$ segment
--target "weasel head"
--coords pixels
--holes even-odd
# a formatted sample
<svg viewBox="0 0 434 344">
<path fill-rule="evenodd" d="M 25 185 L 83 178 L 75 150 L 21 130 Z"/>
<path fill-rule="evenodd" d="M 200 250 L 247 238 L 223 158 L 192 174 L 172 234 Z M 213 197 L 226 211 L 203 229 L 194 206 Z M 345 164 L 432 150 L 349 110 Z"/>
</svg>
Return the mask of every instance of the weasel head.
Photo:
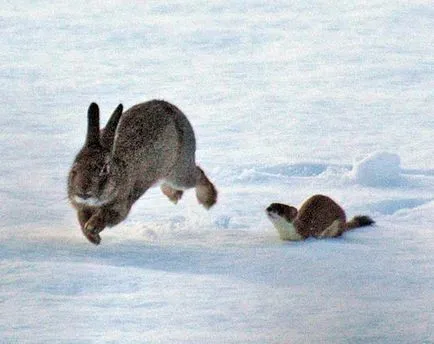
<svg viewBox="0 0 434 344">
<path fill-rule="evenodd" d="M 269 219 L 273 222 L 278 219 L 284 219 L 288 222 L 293 222 L 296 217 L 298 212 L 296 208 L 291 206 L 279 203 L 272 203 L 268 208 L 267 206 L 266 212 Z"/>
<path fill-rule="evenodd" d="M 304 240 L 303 236 L 298 233 L 296 228 L 293 223 L 297 216 L 297 209 L 291 206 L 286 205 L 278 203 L 272 203 L 266 210 L 267 215 L 270 220 L 278 231 L 279 235 L 282 240 L 289 240 L 293 241 Z"/>
</svg>

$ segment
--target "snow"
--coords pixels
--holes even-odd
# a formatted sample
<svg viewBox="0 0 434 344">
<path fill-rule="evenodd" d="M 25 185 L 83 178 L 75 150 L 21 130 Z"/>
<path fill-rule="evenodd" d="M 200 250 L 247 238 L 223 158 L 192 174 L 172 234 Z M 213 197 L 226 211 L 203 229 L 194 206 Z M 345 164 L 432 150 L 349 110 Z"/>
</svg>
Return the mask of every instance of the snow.
<svg viewBox="0 0 434 344">
<path fill-rule="evenodd" d="M 399 183 L 400 179 L 400 157 L 396 154 L 385 152 L 375 152 L 355 164 L 352 171 L 351 170 L 350 175 L 354 181 L 362 185 L 377 187 L 387 187 Z"/>
<path fill-rule="evenodd" d="M 1 4 L 0 66 L 2 114 L 0 118 L 0 272 L 0 343 L 434 343 L 434 234 L 434 144 L 434 67 L 434 9 L 430 1 L 279 1 L 162 2 L 153 0 L 134 4 L 113 0 L 101 3 L 78 0 L 51 4 L 26 0 Z M 157 188 L 149 190 L 135 205 L 126 222 L 101 233 L 102 245 L 93 247 L 82 235 L 73 210 L 66 200 L 66 176 L 75 155 L 84 141 L 87 106 L 95 100 L 100 106 L 104 122 L 121 101 L 125 108 L 152 98 L 163 98 L 182 108 L 194 126 L 198 142 L 197 160 L 219 189 L 219 203 L 208 212 L 198 205 L 193 191 L 188 191 L 175 207 Z M 264 211 L 272 201 L 296 205 L 317 192 L 331 196 L 346 210 L 348 217 L 365 213 L 377 221 L 375 226 L 358 229 L 338 239 L 283 243 Z"/>
</svg>

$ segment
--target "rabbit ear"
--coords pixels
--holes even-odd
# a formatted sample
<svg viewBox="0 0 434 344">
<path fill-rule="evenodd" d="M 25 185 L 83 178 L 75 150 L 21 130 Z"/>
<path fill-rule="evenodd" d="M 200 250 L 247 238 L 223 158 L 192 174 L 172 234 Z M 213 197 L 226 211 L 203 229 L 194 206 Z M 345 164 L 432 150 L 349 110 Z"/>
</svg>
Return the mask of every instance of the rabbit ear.
<svg viewBox="0 0 434 344">
<path fill-rule="evenodd" d="M 101 142 L 104 147 L 112 147 L 115 136 L 116 129 L 122 114 L 123 109 L 123 105 L 121 104 L 120 103 L 114 111 L 106 125 L 101 136 Z"/>
<path fill-rule="evenodd" d="M 88 110 L 88 124 L 86 141 L 86 145 L 89 146 L 93 146 L 97 145 L 98 146 L 100 145 L 99 132 L 99 109 L 97 104 L 95 103 L 91 103 Z"/>
</svg>

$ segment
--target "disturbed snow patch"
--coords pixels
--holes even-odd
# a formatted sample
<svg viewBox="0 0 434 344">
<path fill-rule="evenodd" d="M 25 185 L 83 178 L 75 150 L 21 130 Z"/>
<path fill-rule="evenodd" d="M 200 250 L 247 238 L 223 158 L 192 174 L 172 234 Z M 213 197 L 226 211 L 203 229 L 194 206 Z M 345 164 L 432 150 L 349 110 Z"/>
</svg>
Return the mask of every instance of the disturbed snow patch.
<svg viewBox="0 0 434 344">
<path fill-rule="evenodd" d="M 402 179 L 401 177 L 400 158 L 397 154 L 385 152 L 374 152 L 362 160 L 355 163 L 349 175 L 351 180 L 361 185 L 375 187 L 389 187 L 398 185 Z"/>
</svg>

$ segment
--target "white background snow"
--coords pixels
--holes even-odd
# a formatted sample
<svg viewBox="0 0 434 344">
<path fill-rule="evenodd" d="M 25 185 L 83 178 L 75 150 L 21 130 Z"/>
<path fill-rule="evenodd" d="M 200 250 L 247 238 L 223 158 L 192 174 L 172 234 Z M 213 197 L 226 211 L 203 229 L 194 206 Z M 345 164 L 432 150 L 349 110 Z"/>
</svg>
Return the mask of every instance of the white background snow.
<svg viewBox="0 0 434 344">
<path fill-rule="evenodd" d="M 2 1 L 0 5 L 0 78 L 1 82 L 0 151 L 0 343 L 434 343 L 434 6 L 432 1 L 232 1 L 148 1 L 134 4 L 123 1 L 61 1 L 52 6 L 43 1 Z M 127 107 L 155 97 L 174 103 L 186 113 L 195 128 L 198 143 L 197 160 L 220 190 L 219 202 L 209 213 L 197 204 L 192 190 L 175 207 L 155 188 L 139 200 L 125 222 L 102 233 L 102 244 L 96 248 L 83 238 L 73 211 L 66 199 L 66 174 L 84 139 L 87 107 L 91 101 L 99 102 L 104 122 L 120 101 Z M 316 192 L 329 195 L 344 207 L 349 217 L 365 213 L 376 219 L 376 226 L 356 230 L 339 239 L 290 243 L 281 242 L 263 210 L 273 201 L 297 205 Z"/>
</svg>

